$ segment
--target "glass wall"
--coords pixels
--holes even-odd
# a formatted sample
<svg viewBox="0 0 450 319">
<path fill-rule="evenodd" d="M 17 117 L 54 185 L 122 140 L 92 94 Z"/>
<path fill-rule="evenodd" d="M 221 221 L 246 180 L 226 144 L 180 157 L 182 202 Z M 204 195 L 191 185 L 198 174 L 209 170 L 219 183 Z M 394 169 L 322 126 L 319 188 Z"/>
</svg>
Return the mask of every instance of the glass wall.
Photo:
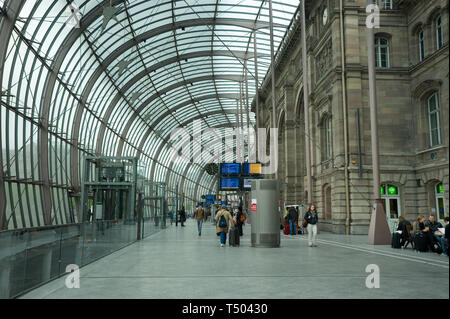
<svg viewBox="0 0 450 319">
<path fill-rule="evenodd" d="M 128 245 L 136 241 L 137 235 L 137 226 L 135 221 L 110 220 L 104 220 L 78 224 L 33 228 L 0 232 L 0 298 L 14 298 L 51 280 L 66 274 L 66 266 L 71 265 L 81 267 Z M 152 233 L 160 229 L 155 227 Z"/>
</svg>

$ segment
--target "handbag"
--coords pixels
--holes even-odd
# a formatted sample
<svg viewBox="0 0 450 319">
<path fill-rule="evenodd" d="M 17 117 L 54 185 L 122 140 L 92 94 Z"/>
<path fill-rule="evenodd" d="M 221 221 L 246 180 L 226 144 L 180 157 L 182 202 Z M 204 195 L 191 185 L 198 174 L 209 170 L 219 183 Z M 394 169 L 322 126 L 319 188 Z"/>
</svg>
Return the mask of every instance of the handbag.
<svg viewBox="0 0 450 319">
<path fill-rule="evenodd" d="M 308 223 L 308 222 L 305 218 L 302 223 L 302 227 L 305 228 L 307 227 Z"/>
</svg>

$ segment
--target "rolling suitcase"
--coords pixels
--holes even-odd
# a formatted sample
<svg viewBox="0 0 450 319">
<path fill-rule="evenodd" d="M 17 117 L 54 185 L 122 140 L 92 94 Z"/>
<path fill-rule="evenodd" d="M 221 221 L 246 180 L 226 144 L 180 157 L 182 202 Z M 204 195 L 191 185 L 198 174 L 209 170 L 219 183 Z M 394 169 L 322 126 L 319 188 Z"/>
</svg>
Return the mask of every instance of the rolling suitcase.
<svg viewBox="0 0 450 319">
<path fill-rule="evenodd" d="M 428 251 L 427 240 L 426 236 L 420 231 L 418 232 L 417 232 L 414 238 L 414 243 L 415 249 L 421 252 L 426 252 Z"/>
<path fill-rule="evenodd" d="M 239 246 L 240 244 L 240 239 L 239 232 L 238 228 L 230 228 L 229 235 L 229 245 L 232 246 Z"/>
<path fill-rule="evenodd" d="M 392 239 L 391 246 L 393 248 L 397 248 L 397 249 L 401 248 L 400 241 L 401 243 L 401 234 L 400 234 L 396 232 L 395 231 L 392 235 Z"/>
<path fill-rule="evenodd" d="M 285 235 L 289 235 L 290 233 L 290 225 L 287 223 L 285 223 L 284 228 L 284 233 Z"/>
</svg>

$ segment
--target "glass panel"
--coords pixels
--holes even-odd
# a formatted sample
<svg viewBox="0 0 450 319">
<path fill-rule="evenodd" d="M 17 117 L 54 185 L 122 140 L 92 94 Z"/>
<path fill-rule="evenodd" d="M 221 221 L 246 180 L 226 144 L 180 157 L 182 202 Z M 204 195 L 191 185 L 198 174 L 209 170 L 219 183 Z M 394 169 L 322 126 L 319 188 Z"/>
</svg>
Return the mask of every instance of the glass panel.
<svg viewBox="0 0 450 319">
<path fill-rule="evenodd" d="M 381 61 L 381 67 L 388 67 L 388 65 L 387 48 L 382 47 L 380 50 L 381 51 L 380 55 Z"/>
<path fill-rule="evenodd" d="M 430 133 L 431 135 L 431 146 L 435 146 L 440 144 L 439 137 L 439 133 L 437 129 L 432 129 Z"/>
<path fill-rule="evenodd" d="M 430 97 L 428 101 L 429 111 L 430 113 L 436 110 L 437 108 L 437 99 L 436 101 L 437 96 L 436 93 L 434 94 Z"/>
<path fill-rule="evenodd" d="M 441 183 L 440 183 L 436 185 L 436 193 L 439 194 L 443 194 L 444 192 L 443 184 Z"/>
<path fill-rule="evenodd" d="M 437 48 L 438 50 L 442 48 L 443 44 L 442 31 L 441 16 L 439 16 L 436 20 L 436 30 L 437 44 Z"/>
<path fill-rule="evenodd" d="M 398 195 L 398 188 L 396 186 L 390 185 L 389 184 L 388 190 L 388 194 L 391 195 Z"/>
<path fill-rule="evenodd" d="M 437 209 L 438 207 L 439 219 L 444 221 L 445 215 L 444 198 L 441 197 L 437 199 L 438 205 Z"/>
<path fill-rule="evenodd" d="M 425 55 L 424 50 L 424 35 L 423 31 L 420 31 L 419 34 L 419 57 L 421 62 L 423 60 Z"/>
<path fill-rule="evenodd" d="M 398 219 L 399 215 L 398 199 L 394 198 L 390 198 L 392 199 L 389 199 L 389 208 L 390 218 L 393 219 Z"/>
</svg>

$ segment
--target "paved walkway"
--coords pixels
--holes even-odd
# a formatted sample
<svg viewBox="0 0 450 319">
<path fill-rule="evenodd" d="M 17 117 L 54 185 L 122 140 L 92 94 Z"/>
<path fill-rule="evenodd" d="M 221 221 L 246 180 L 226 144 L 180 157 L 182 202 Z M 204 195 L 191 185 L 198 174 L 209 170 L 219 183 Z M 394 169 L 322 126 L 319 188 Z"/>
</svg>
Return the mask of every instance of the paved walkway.
<svg viewBox="0 0 450 319">
<path fill-rule="evenodd" d="M 388 246 L 370 246 L 366 244 L 367 236 L 350 236 L 320 233 L 317 248 L 307 247 L 306 235 L 292 236 L 281 235 L 281 248 L 252 248 L 250 241 L 250 225 L 246 225 L 240 247 L 221 247 L 213 225 L 209 223 L 204 225 L 202 237 L 197 237 L 195 221 L 189 220 L 183 228 L 173 226 L 125 248 L 82 268 L 79 289 L 67 289 L 64 276 L 26 294 L 23 298 L 124 298 L 200 299 L 257 298 L 274 299 L 297 298 L 336 298 L 340 299 L 369 298 L 449 298 L 449 264 L 447 256 L 430 253 L 417 253 L 411 249 L 401 250 L 393 249 Z M 380 289 L 370 289 L 366 288 L 366 267 L 370 264 L 376 264 L 380 271 Z"/>
</svg>

